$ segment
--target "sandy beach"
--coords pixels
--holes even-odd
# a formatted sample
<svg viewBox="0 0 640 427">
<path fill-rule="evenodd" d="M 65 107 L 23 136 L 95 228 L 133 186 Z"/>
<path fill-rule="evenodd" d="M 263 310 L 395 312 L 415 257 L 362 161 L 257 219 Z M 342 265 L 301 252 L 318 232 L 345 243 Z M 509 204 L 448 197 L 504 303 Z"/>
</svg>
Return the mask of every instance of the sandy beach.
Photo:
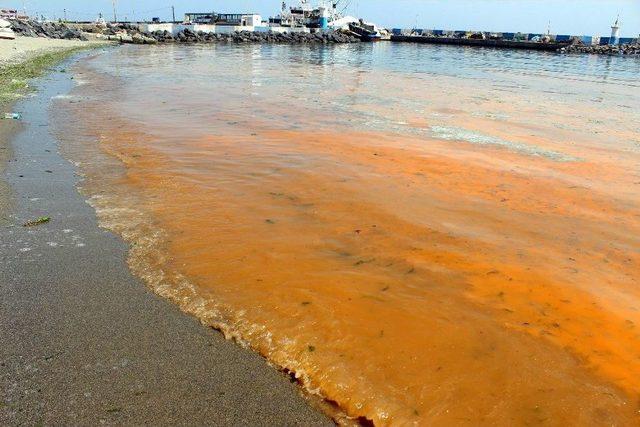
<svg viewBox="0 0 640 427">
<path fill-rule="evenodd" d="M 60 51 L 71 48 L 86 47 L 88 43 L 93 43 L 104 44 L 104 42 L 89 42 L 70 40 L 63 40 L 40 38 L 22 37 L 18 37 L 14 40 L 0 40 L 0 66 L 10 63 L 23 62 L 40 54 L 55 51 Z"/>
<path fill-rule="evenodd" d="M 77 169 L 58 153 L 58 141 L 50 135 L 50 104 L 52 98 L 63 96 L 74 86 L 69 74 L 60 71 L 65 63 L 35 82 L 38 94 L 20 100 L 10 109 L 22 114 L 22 121 L 0 121 L 2 179 L 5 189 L 1 197 L 6 201 L 8 191 L 13 202 L 0 204 L 4 221 L 0 230 L 0 317 L 2 321 L 0 327 L 0 425 L 19 425 L 173 424 L 180 425 L 331 425 L 330 420 L 312 408 L 289 377 L 270 367 L 262 357 L 227 340 L 220 334 L 181 312 L 176 306 L 154 295 L 141 281 L 130 274 L 126 261 L 128 247 L 119 237 L 98 227 L 93 210 L 75 190 L 79 179 Z M 47 49 L 67 48 L 79 44 L 39 39 L 19 39 L 15 42 L 0 43 L 1 59 L 6 62 L 33 56 Z M 36 227 L 22 227 L 26 221 L 45 216 L 51 221 Z"/>
</svg>

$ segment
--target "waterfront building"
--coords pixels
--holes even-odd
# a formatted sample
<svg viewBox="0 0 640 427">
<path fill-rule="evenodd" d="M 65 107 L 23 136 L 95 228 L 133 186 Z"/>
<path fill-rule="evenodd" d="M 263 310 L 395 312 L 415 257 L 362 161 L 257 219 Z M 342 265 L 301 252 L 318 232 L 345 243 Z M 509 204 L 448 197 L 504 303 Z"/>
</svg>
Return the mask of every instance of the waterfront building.
<svg viewBox="0 0 640 427">
<path fill-rule="evenodd" d="M 211 24 L 220 25 L 243 26 L 248 26 L 253 27 L 261 25 L 262 20 L 261 15 L 254 13 L 224 13 L 206 12 L 204 13 L 200 12 L 198 13 L 186 13 L 184 19 L 184 23 L 189 24 Z"/>
<path fill-rule="evenodd" d="M 0 18 L 3 19 L 28 19 L 28 15 L 19 12 L 18 10 L 14 9 L 0 9 Z"/>
</svg>

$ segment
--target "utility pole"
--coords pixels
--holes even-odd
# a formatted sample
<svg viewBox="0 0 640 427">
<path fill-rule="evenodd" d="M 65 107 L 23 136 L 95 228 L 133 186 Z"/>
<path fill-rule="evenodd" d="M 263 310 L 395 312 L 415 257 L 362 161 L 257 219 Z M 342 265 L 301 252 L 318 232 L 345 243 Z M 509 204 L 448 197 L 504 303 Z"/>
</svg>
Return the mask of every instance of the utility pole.
<svg viewBox="0 0 640 427">
<path fill-rule="evenodd" d="M 176 21 L 175 12 L 175 8 L 174 6 L 170 7 L 172 8 L 172 11 L 173 21 L 171 22 L 175 23 Z"/>
<path fill-rule="evenodd" d="M 117 19 L 116 4 L 116 0 L 112 0 L 113 9 L 114 23 L 117 23 Z"/>
<path fill-rule="evenodd" d="M 63 9 L 64 22 L 67 22 L 67 14 L 66 9 L 67 8 Z"/>
</svg>

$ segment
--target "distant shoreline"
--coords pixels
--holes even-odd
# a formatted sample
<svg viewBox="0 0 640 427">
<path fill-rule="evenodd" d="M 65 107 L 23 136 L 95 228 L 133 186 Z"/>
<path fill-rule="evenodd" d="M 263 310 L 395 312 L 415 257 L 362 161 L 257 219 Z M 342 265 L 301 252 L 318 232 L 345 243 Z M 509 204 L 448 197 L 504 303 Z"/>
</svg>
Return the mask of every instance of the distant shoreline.
<svg viewBox="0 0 640 427">
<path fill-rule="evenodd" d="M 88 40 L 87 39 L 107 40 L 113 42 L 137 44 L 191 44 L 195 43 L 210 44 L 216 43 L 265 44 L 334 44 L 368 42 L 380 40 L 395 42 L 408 42 L 503 49 L 523 49 L 556 52 L 560 54 L 570 53 L 581 54 L 633 56 L 640 56 L 640 45 L 638 39 L 628 38 L 614 39 L 613 43 L 609 43 L 610 38 L 604 37 L 537 34 L 476 32 L 408 29 L 371 30 L 350 26 L 344 29 L 320 30 L 313 28 L 282 28 L 275 30 L 269 27 L 238 27 L 218 25 L 182 24 L 172 22 L 160 23 L 127 23 L 123 22 L 104 24 L 71 22 L 47 23 L 17 20 L 12 22 L 12 28 L 18 35 Z"/>
</svg>

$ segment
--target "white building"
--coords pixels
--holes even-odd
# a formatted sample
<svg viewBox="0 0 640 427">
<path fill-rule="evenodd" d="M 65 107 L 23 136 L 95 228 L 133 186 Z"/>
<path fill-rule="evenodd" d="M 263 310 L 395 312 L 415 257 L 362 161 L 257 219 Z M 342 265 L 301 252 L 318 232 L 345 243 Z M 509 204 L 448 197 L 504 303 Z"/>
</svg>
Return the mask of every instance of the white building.
<svg viewBox="0 0 640 427">
<path fill-rule="evenodd" d="M 204 13 L 186 13 L 183 22 L 187 24 L 225 25 L 236 26 L 257 26 L 261 25 L 262 21 L 261 15 L 253 13 L 223 13 L 208 12 Z"/>
</svg>

